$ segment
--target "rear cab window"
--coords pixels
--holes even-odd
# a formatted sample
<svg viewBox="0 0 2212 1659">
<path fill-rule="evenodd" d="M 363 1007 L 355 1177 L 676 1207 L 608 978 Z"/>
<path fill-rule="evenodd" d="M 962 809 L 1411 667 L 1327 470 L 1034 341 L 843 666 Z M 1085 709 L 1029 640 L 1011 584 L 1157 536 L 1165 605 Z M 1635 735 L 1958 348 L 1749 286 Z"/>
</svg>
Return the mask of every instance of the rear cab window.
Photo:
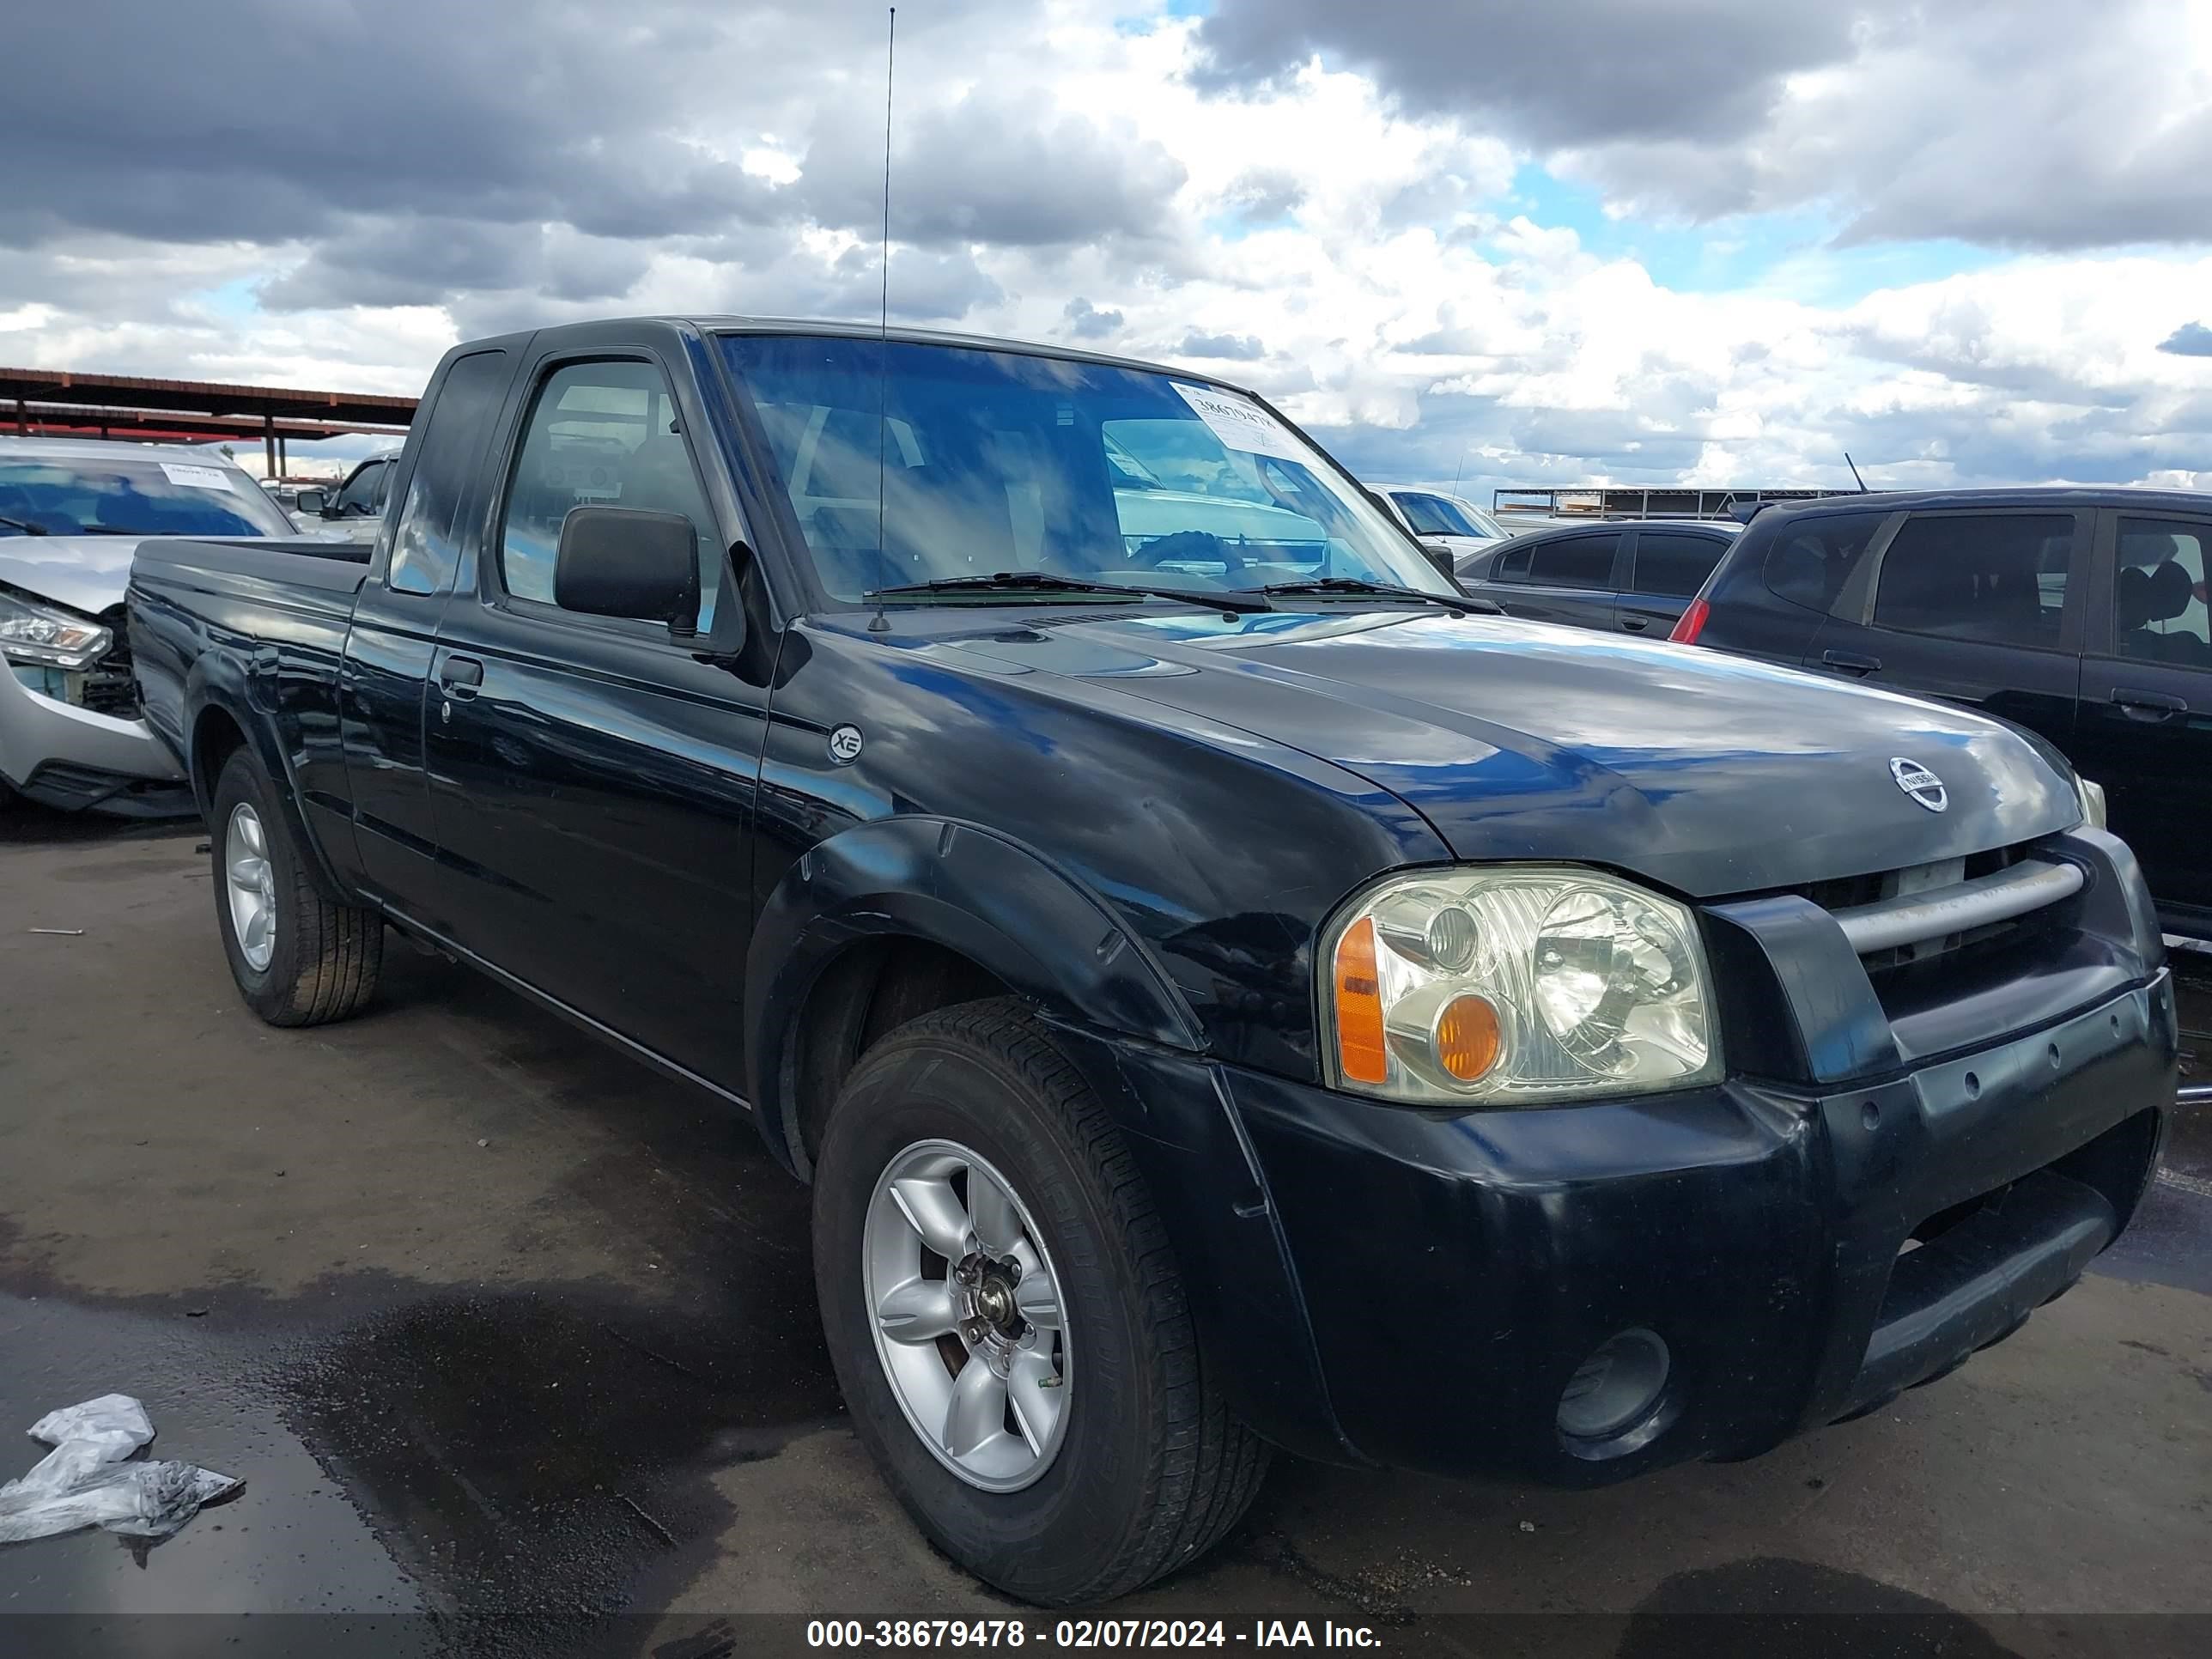
<svg viewBox="0 0 2212 1659">
<path fill-rule="evenodd" d="M 402 511 L 394 531 L 386 586 L 400 594 L 434 595 L 450 592 L 459 554 L 456 527 L 461 506 L 477 475 L 481 453 L 496 422 L 509 374 L 509 359 L 503 350 L 471 353 L 452 364 L 431 407 Z"/>
</svg>

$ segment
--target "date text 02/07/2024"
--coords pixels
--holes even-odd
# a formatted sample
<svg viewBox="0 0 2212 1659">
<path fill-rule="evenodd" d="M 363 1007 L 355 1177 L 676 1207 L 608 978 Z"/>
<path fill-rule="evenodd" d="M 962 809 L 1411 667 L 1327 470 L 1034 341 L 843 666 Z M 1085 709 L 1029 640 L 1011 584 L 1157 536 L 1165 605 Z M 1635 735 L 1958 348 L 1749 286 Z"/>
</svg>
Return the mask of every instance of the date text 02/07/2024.
<svg viewBox="0 0 2212 1659">
<path fill-rule="evenodd" d="M 1260 1648 L 1376 1649 L 1383 1643 L 1371 1626 L 1295 1619 L 1253 1620 L 1249 1630 L 1233 1628 L 1222 1620 L 1102 1619 L 1079 1616 L 1033 1630 L 1021 1620 L 814 1620 L 806 1626 L 806 1645 L 814 1649 L 1001 1647 L 1048 1646 L 1062 1650 L 1224 1647 L 1235 1644 Z"/>
</svg>

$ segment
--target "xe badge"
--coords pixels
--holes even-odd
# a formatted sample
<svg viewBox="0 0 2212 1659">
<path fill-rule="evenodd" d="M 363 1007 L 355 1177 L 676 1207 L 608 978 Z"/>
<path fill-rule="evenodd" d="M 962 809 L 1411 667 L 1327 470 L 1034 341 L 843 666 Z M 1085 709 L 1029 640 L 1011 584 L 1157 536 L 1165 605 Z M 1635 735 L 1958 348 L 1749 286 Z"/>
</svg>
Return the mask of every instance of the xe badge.
<svg viewBox="0 0 2212 1659">
<path fill-rule="evenodd" d="M 1948 807 L 1948 791 L 1941 778 L 1913 759 L 1893 757 L 1888 763 L 1891 774 L 1899 788 L 1917 803 L 1932 812 L 1942 812 Z"/>
</svg>

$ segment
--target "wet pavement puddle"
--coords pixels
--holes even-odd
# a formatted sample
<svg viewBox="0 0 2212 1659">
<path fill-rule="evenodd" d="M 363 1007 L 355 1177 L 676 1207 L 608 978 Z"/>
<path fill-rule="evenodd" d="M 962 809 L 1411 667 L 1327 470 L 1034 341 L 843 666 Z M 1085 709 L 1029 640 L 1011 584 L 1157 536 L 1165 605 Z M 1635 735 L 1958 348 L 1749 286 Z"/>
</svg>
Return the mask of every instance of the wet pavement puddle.
<svg viewBox="0 0 2212 1659">
<path fill-rule="evenodd" d="M 689 1317 L 599 1285 L 488 1291 L 433 1289 L 368 1274 L 284 1301 L 258 1299 L 197 1318 L 190 1297 L 145 1308 L 100 1308 L 52 1293 L 0 1296 L 0 1445 L 50 1407 L 117 1389 L 144 1400 L 161 1434 L 155 1449 L 246 1477 L 246 1491 L 135 1560 L 123 1540 L 96 1530 L 0 1549 L 0 1614 L 70 1613 L 73 1633 L 90 1638 L 86 1615 L 265 1614 L 317 1613 L 317 1650 L 351 1630 L 374 1652 L 556 1654 L 606 1650 L 646 1632 L 618 1614 L 650 1611 L 702 1566 L 731 1517 L 710 1477 L 839 1420 L 839 1405 L 817 1336 L 805 1327 L 780 1344 L 728 1322 Z M 40 1449 L 21 1439 L 23 1468 Z"/>
</svg>

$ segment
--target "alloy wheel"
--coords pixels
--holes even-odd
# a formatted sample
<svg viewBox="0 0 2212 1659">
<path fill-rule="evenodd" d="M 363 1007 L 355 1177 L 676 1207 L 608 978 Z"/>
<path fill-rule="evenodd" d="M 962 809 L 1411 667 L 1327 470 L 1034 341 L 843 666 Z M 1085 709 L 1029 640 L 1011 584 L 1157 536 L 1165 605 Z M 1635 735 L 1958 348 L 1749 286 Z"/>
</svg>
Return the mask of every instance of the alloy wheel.
<svg viewBox="0 0 2212 1659">
<path fill-rule="evenodd" d="M 252 805 L 241 802 L 232 810 L 225 833 L 224 863 L 228 900 L 234 935 L 247 964 L 257 973 L 267 970 L 276 941 L 276 902 L 275 873 L 263 824 Z"/>
<path fill-rule="evenodd" d="M 895 1395 L 915 1432 L 947 1468 L 971 1486 L 996 1492 L 1020 1490 L 1043 1476 L 1064 1442 L 1070 1401 L 1070 1349 L 1058 1277 L 1035 1222 L 1011 1182 L 981 1156 L 953 1141 L 933 1139 L 911 1145 L 889 1161 L 871 1197 L 863 1234 L 864 1287 L 878 1353 Z"/>
</svg>

